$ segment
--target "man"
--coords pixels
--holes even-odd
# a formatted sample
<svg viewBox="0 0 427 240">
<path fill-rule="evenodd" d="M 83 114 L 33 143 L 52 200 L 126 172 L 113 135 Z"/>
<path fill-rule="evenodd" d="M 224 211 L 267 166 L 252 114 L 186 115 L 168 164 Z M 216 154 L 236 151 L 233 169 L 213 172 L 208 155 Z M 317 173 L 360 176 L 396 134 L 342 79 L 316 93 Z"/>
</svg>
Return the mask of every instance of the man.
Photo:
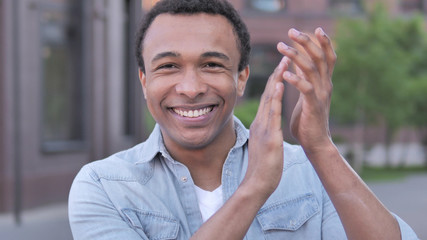
<svg viewBox="0 0 427 240">
<path fill-rule="evenodd" d="M 139 75 L 147 105 L 157 124 L 151 135 L 144 143 L 100 161 L 89 164 L 82 169 L 74 181 L 70 194 L 69 208 L 71 228 L 75 239 L 318 239 L 412 239 L 416 239 L 415 234 L 405 223 L 386 209 L 347 164 L 331 141 L 328 128 L 329 109 L 332 87 L 331 78 L 336 57 L 329 39 L 321 28 L 316 29 L 315 36 L 320 45 L 315 44 L 307 35 L 294 29 L 289 30 L 289 38 L 304 49 L 304 53 L 279 42 L 277 47 L 283 58 L 269 78 L 255 119 L 248 132 L 233 114 L 233 109 L 239 96 L 243 95 L 249 75 L 249 35 L 243 22 L 228 2 L 221 0 L 165 0 L 159 2 L 147 15 L 141 26 L 137 43 L 137 56 L 140 69 Z M 282 100 L 284 89 L 284 80 L 300 90 L 300 97 L 292 117 L 291 130 L 302 146 L 292 146 L 283 142 L 281 123 Z M 297 67 L 297 74 L 288 70 L 292 61 Z"/>
</svg>

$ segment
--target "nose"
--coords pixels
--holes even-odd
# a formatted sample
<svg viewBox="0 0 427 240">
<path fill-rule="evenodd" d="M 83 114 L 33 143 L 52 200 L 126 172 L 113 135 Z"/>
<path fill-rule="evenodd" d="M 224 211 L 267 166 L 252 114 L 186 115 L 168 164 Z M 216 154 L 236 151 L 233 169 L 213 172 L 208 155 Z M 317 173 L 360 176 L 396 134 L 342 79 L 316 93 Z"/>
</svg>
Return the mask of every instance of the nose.
<svg viewBox="0 0 427 240">
<path fill-rule="evenodd" d="M 176 92 L 181 95 L 184 95 L 191 99 L 194 99 L 200 95 L 203 95 L 208 90 L 208 86 L 198 74 L 197 71 L 193 70 L 186 70 L 184 76 L 179 81 L 175 88 L 176 88 Z"/>
</svg>

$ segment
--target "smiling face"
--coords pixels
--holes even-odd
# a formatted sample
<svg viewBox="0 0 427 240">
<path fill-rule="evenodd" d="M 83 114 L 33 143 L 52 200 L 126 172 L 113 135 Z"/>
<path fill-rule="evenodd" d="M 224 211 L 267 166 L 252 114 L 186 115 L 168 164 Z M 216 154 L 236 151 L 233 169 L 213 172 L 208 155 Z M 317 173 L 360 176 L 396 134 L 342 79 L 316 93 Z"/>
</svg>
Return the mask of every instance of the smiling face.
<svg viewBox="0 0 427 240">
<path fill-rule="evenodd" d="M 249 67 L 238 73 L 238 66 L 240 58 L 235 35 L 231 25 L 226 18 L 219 15 L 198 14 L 192 15 L 181 15 L 161 14 L 151 24 L 144 39 L 142 56 L 145 63 L 145 74 L 140 71 L 140 78 L 148 108 L 156 121 L 160 126 L 165 143 L 168 149 L 200 149 L 212 144 L 220 145 L 235 140 L 235 135 L 233 121 L 233 110 L 238 96 L 242 96 L 249 73 Z"/>
</svg>

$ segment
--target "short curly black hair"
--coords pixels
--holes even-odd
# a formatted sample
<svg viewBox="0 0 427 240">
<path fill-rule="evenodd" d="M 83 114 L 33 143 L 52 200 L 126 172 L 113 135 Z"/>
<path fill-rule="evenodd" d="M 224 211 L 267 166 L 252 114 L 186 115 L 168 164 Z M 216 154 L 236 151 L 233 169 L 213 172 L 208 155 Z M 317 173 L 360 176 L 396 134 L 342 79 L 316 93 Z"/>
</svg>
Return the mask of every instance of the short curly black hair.
<svg viewBox="0 0 427 240">
<path fill-rule="evenodd" d="M 245 24 L 233 6 L 226 0 L 161 0 L 148 12 L 142 20 L 136 37 L 136 57 L 138 65 L 141 71 L 145 73 L 145 64 L 142 56 L 143 46 L 143 42 L 147 31 L 151 24 L 157 16 L 164 13 L 173 14 L 191 15 L 200 13 L 215 14 L 224 16 L 231 24 L 238 39 L 237 43 L 239 48 L 240 56 L 240 61 L 238 67 L 239 72 L 243 70 L 248 65 L 251 48 L 250 43 L 250 35 Z"/>
</svg>

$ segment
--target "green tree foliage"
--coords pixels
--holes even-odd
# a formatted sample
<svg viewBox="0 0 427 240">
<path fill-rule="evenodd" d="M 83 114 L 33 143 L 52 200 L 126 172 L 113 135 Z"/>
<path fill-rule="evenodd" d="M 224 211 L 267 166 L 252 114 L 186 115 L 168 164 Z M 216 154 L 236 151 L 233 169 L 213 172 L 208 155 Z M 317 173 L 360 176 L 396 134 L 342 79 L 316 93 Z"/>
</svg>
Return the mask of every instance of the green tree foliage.
<svg viewBox="0 0 427 240">
<path fill-rule="evenodd" d="M 427 117 L 427 38 L 423 18 L 415 16 L 410 18 L 391 18 L 382 7 L 378 6 L 365 19 L 342 19 L 338 25 L 335 38 L 338 58 L 334 74 L 334 94 L 332 98 L 331 113 L 335 120 L 342 123 L 385 124 L 388 134 L 388 143 L 395 132 L 403 125 L 418 124 L 418 126 L 426 125 Z"/>
<path fill-rule="evenodd" d="M 255 117 L 258 109 L 259 104 L 259 100 L 257 99 L 248 99 L 239 104 L 235 107 L 234 113 L 241 121 L 245 126 L 245 127 L 249 128 Z"/>
</svg>

